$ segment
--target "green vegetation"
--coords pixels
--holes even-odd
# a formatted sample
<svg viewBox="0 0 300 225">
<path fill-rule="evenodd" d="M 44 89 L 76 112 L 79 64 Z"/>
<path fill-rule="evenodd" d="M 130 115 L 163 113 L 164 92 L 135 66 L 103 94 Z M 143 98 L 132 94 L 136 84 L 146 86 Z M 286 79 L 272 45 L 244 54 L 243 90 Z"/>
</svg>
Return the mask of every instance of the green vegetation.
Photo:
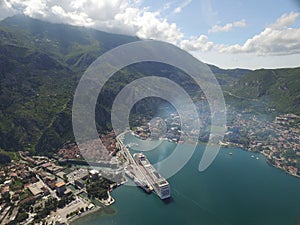
<svg viewBox="0 0 300 225">
<path fill-rule="evenodd" d="M 25 182 L 19 178 L 18 178 L 14 180 L 12 186 L 12 190 L 15 190 L 13 191 L 23 189 L 24 185 L 23 183 Z"/>
<path fill-rule="evenodd" d="M 107 199 L 108 197 L 107 192 L 112 184 L 114 183 L 103 177 L 99 177 L 101 178 L 95 180 L 91 179 L 88 180 L 86 189 L 88 194 L 88 197 L 94 199 L 92 198 L 103 199 Z"/>
<path fill-rule="evenodd" d="M 39 203 L 39 201 L 34 197 L 30 196 L 30 193 L 26 193 L 21 197 L 20 202 L 18 205 L 18 212 L 15 220 L 10 222 L 9 225 L 19 224 L 21 222 L 27 219 L 29 215 L 27 214 L 30 213 L 37 213 L 35 214 L 33 223 L 36 224 L 38 223 L 48 216 L 52 212 L 57 210 L 57 208 L 62 208 L 64 207 L 75 199 L 76 198 L 72 195 L 68 196 L 64 196 L 59 200 L 55 199 L 57 198 L 50 197 L 44 202 Z M 24 197 L 27 196 L 26 198 Z"/>
<path fill-rule="evenodd" d="M 32 194 L 29 190 L 30 189 L 25 189 L 23 193 L 20 195 L 20 199 L 18 200 L 22 201 L 27 198 L 33 195 Z"/>
<path fill-rule="evenodd" d="M 232 104 L 238 105 L 242 108 L 260 112 L 294 113 L 296 114 L 300 114 L 300 68 L 292 68 L 290 69 L 267 69 L 257 70 L 247 74 L 238 81 L 234 86 L 229 89 L 232 94 L 238 96 L 240 98 L 233 98 Z"/>
<path fill-rule="evenodd" d="M 20 150 L 27 150 L 34 154 L 50 155 L 68 141 L 74 141 L 72 129 L 72 102 L 75 89 L 78 82 L 85 69 L 99 56 L 105 52 L 119 45 L 139 40 L 138 38 L 122 35 L 111 34 L 91 29 L 60 24 L 53 24 L 22 16 L 14 16 L 0 22 L 0 139 L 0 150 L 11 152 L 8 156 L 14 160 L 14 152 Z M 209 65 L 220 83 L 227 92 L 226 99 L 227 103 L 252 111 L 263 111 L 275 109 L 282 112 L 289 112 L 300 113 L 300 98 L 299 69 L 260 70 L 252 71 L 241 69 L 225 70 Z M 105 133 L 111 129 L 110 116 L 110 110 L 114 99 L 120 90 L 128 83 L 140 77 L 157 75 L 169 78 L 180 85 L 195 99 L 199 99 L 203 93 L 193 80 L 181 71 L 173 67 L 163 64 L 148 62 L 127 67 L 117 73 L 109 80 L 100 94 L 96 110 L 96 120 L 98 132 Z M 155 101 L 152 97 L 138 103 L 132 110 L 132 113 L 155 114 L 155 110 L 164 101 Z M 0 163 L 6 163 L 10 160 L 6 154 L 1 157 Z"/>
<path fill-rule="evenodd" d="M 45 201 L 44 206 L 39 207 L 35 209 L 36 213 L 37 213 L 34 218 L 34 221 L 37 222 L 41 221 L 41 220 L 49 215 L 50 215 L 51 211 L 56 211 L 58 203 L 57 199 L 52 197 Z"/>
<path fill-rule="evenodd" d="M 44 154 L 50 154 L 68 140 L 73 140 L 71 120 L 71 102 L 79 78 L 86 67 L 104 52 L 121 44 L 136 40 L 138 38 L 121 35 L 115 35 L 89 29 L 64 25 L 51 24 L 23 16 L 14 16 L 0 22 L 0 98 L 0 148 L 6 151 L 27 150 Z"/>
<path fill-rule="evenodd" d="M 10 163 L 11 161 L 11 156 L 10 158 L 9 154 L 1 152 L 0 155 L 0 165 L 4 165 Z"/>
</svg>

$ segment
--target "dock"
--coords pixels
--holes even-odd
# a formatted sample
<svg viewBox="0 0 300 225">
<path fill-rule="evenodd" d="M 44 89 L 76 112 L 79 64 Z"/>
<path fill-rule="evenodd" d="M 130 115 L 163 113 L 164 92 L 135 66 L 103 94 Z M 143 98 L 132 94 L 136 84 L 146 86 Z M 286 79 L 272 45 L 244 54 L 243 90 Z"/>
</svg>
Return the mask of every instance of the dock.
<svg viewBox="0 0 300 225">
<path fill-rule="evenodd" d="M 117 141 L 119 145 L 122 152 L 126 158 L 129 164 L 125 168 L 125 175 L 135 182 L 134 183 L 140 187 L 145 191 L 149 193 L 153 191 L 162 199 L 166 199 L 171 197 L 170 186 L 167 180 L 159 174 L 155 168 L 151 164 L 145 155 L 141 153 L 137 153 L 132 156 L 129 150 L 126 145 L 122 141 L 125 134 L 124 133 L 117 136 Z"/>
</svg>

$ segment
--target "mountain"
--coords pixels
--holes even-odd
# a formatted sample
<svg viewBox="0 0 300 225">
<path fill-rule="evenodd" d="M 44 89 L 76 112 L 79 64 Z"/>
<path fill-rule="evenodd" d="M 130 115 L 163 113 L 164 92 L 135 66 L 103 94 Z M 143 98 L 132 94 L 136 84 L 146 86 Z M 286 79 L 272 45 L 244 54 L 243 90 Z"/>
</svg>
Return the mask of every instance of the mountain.
<svg viewBox="0 0 300 225">
<path fill-rule="evenodd" d="M 208 65 L 218 80 L 218 81 L 220 84 L 221 85 L 230 85 L 241 78 L 245 75 L 251 72 L 253 70 L 246 69 L 242 69 L 238 68 L 234 69 L 227 69 L 225 70 L 213 65 L 208 64 Z"/>
<path fill-rule="evenodd" d="M 72 100 L 76 86 L 85 69 L 99 56 L 105 52 L 119 45 L 139 40 L 138 38 L 124 35 L 112 34 L 87 28 L 60 24 L 54 24 L 30 18 L 22 15 L 18 15 L 4 20 L 0 22 L 0 149 L 8 151 L 27 150 L 40 154 L 46 154 L 56 150 L 64 143 L 73 139 L 71 117 Z M 200 93 L 199 87 L 192 80 L 176 68 L 156 63 L 145 63 L 132 65 L 118 72 L 108 83 L 101 94 L 105 103 L 97 106 L 97 127 L 100 132 L 104 132 L 110 129 L 110 107 L 119 90 L 134 79 L 145 76 L 155 74 L 170 78 L 184 87 L 188 93 Z M 212 65 L 208 65 L 215 74 L 220 84 L 224 86 L 231 86 L 245 75 L 252 72 L 244 69 L 224 70 Z M 152 111 L 148 107 L 156 105 L 149 99 L 138 109 L 144 112 Z"/>
<path fill-rule="evenodd" d="M 71 122 L 71 103 L 76 85 L 85 68 L 100 55 L 109 49 L 125 43 L 138 40 L 136 37 L 110 34 L 89 29 L 60 24 L 53 24 L 33 19 L 20 15 L 2 20 L 0 24 L 0 114 L 0 149 L 11 150 L 34 149 L 36 145 L 45 150 L 58 147 L 67 139 L 72 138 L 71 132 L 63 132 L 67 130 L 72 131 Z"/>
<path fill-rule="evenodd" d="M 66 65 L 76 68 L 76 69 L 84 67 L 88 65 L 95 60 L 98 56 L 111 49 L 119 45 L 138 40 L 138 38 L 124 35 L 117 35 L 86 28 L 82 27 L 78 27 L 62 24 L 54 24 L 35 19 L 33 19 L 23 15 L 16 15 L 18 16 L 10 17 L 0 22 L 1 29 L 0 30 L 1 44 L 8 44 L 26 48 L 32 51 L 40 51 L 45 53 L 51 57 L 58 59 Z"/>
<path fill-rule="evenodd" d="M 247 104 L 249 108 L 259 111 L 263 112 L 268 111 L 274 111 L 280 113 L 293 113 L 300 114 L 300 68 L 290 68 L 286 69 L 262 69 L 251 72 L 240 78 L 230 89 L 231 96 L 236 96 L 235 101 L 239 102 L 243 102 Z"/>
</svg>

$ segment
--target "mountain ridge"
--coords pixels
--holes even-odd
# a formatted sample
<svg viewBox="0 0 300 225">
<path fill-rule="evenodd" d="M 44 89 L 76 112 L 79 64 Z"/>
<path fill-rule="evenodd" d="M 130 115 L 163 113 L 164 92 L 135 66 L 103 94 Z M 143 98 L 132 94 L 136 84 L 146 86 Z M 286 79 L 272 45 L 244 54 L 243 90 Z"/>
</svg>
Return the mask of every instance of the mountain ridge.
<svg viewBox="0 0 300 225">
<path fill-rule="evenodd" d="M 259 100 L 265 109 L 265 111 L 271 110 L 275 110 L 284 113 L 288 113 L 292 112 L 300 115 L 300 67 L 296 68 L 274 69 L 264 69 L 256 70 L 247 74 L 237 81 L 234 84 L 230 90 L 233 94 L 245 99 Z"/>
<path fill-rule="evenodd" d="M 105 52 L 119 45 L 140 40 L 136 37 L 108 33 L 88 28 L 77 27 L 64 24 L 54 24 L 22 16 L 14 16 L 0 21 L 0 88 L 0 149 L 11 151 L 26 150 L 43 154 L 54 151 L 66 142 L 73 139 L 71 117 L 72 100 L 76 86 L 85 69 L 98 57 Z M 174 78 L 179 84 L 183 79 L 179 77 L 183 74 L 176 69 L 168 67 L 168 73 L 161 73 L 162 65 L 146 64 L 142 66 L 135 65 L 118 72 L 117 76 L 109 83 L 103 94 L 106 100 L 106 105 L 99 106 L 102 117 L 97 123 L 99 130 L 104 132 L 110 128 L 109 122 L 110 120 L 109 107 L 119 89 L 132 80 L 146 75 L 155 74 Z M 212 65 L 208 65 L 224 89 L 231 88 L 238 89 L 239 81 L 255 71 L 244 69 L 233 69 L 225 70 Z M 199 91 L 190 79 L 184 82 L 183 86 L 190 91 Z M 238 91 L 232 90 L 236 94 L 242 94 Z"/>
</svg>

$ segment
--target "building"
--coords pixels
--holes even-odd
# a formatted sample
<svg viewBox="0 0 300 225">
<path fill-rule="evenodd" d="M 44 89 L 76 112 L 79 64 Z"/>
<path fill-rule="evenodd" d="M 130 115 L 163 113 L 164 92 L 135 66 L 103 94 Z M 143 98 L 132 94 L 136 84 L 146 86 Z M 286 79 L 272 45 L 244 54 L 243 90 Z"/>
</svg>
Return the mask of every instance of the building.
<svg viewBox="0 0 300 225">
<path fill-rule="evenodd" d="M 66 185 L 64 181 L 59 181 L 61 182 L 58 182 L 55 184 L 56 190 L 58 196 L 62 196 L 66 190 Z"/>
<path fill-rule="evenodd" d="M 82 179 L 78 179 L 74 181 L 74 184 L 79 188 L 84 188 L 85 183 Z"/>
<path fill-rule="evenodd" d="M 28 186 L 29 191 L 31 192 L 33 196 L 34 196 L 45 195 L 43 196 L 50 194 L 49 190 L 47 189 L 43 183 L 39 181 L 39 182 L 34 183 Z"/>
<path fill-rule="evenodd" d="M 43 190 L 42 189 L 43 185 L 39 182 L 32 184 L 29 186 L 28 187 L 29 190 L 32 194 L 34 196 L 42 195 L 43 194 Z"/>
<path fill-rule="evenodd" d="M 99 176 L 99 171 L 94 169 L 89 171 L 91 179 L 92 178 L 93 179 L 97 179 Z"/>
</svg>

